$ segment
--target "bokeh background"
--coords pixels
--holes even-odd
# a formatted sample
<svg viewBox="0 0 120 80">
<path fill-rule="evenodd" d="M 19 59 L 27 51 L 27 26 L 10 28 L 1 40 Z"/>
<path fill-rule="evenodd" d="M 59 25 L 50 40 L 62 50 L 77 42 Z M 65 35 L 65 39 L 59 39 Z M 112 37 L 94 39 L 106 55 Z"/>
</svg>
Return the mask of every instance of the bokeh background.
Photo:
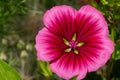
<svg viewBox="0 0 120 80">
<path fill-rule="evenodd" d="M 63 80 L 53 73 L 51 71 L 49 67 L 49 63 L 37 60 L 35 48 L 35 37 L 38 31 L 43 27 L 44 27 L 42 20 L 45 11 L 56 5 L 68 5 L 72 6 L 77 9 L 78 9 L 83 5 L 89 4 L 95 7 L 101 11 L 106 19 L 108 23 L 109 30 L 110 32 L 109 37 L 114 41 L 115 45 L 115 50 L 108 63 L 97 71 L 96 72 L 88 73 L 85 79 L 83 80 L 120 80 L 120 0 L 0 0 L 0 59 L 4 60 L 5 61 L 11 66 L 18 71 L 21 76 L 23 80 Z"/>
</svg>

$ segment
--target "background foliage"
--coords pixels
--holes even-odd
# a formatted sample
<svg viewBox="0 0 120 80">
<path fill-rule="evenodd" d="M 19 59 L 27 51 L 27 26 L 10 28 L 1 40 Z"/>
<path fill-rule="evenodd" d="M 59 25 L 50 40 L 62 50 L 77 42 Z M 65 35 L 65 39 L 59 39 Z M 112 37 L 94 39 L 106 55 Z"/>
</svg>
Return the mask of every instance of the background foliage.
<svg viewBox="0 0 120 80">
<path fill-rule="evenodd" d="M 36 56 L 35 47 L 34 49 L 35 41 L 35 36 L 39 29 L 41 29 L 43 26 L 42 18 L 45 11 L 51 8 L 52 6 L 65 4 L 66 5 L 70 5 L 77 9 L 78 9 L 83 5 L 88 4 L 93 6 L 100 10 L 104 15 L 108 23 L 110 32 L 110 37 L 115 43 L 115 50 L 112 56 L 110 61 L 107 64 L 97 71 L 92 73 L 88 73 L 88 74 L 84 80 L 120 80 L 120 32 L 120 0 L 0 0 L 0 48 L 0 59 L 5 61 L 6 62 L 15 69 L 18 71 L 23 80 L 63 80 L 58 77 L 58 76 L 51 72 L 51 71 L 48 65 L 50 64 L 40 61 L 37 60 Z"/>
</svg>

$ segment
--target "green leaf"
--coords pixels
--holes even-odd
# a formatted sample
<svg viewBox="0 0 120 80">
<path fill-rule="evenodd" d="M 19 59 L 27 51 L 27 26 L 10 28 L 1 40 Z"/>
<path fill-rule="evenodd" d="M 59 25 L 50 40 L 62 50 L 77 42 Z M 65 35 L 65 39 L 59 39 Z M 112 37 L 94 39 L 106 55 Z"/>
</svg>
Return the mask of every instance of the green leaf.
<svg viewBox="0 0 120 80">
<path fill-rule="evenodd" d="M 51 70 L 48 62 L 47 61 L 47 66 L 46 67 L 48 72 L 50 76 L 52 75 L 52 71 Z"/>
<path fill-rule="evenodd" d="M 103 5 L 107 5 L 108 3 L 108 1 L 104 0 L 100 0 Z"/>
<path fill-rule="evenodd" d="M 120 60 L 120 51 L 118 49 L 116 52 L 116 55 L 114 59 L 116 60 Z"/>
<path fill-rule="evenodd" d="M 113 7 L 115 5 L 114 0 L 108 0 L 108 4 L 109 2 L 108 6 Z"/>
<path fill-rule="evenodd" d="M 42 70 L 42 74 L 46 77 L 50 77 L 52 74 L 52 72 L 49 66 L 49 64 L 50 63 L 41 61 L 39 62 L 40 66 L 41 70 Z"/>
<path fill-rule="evenodd" d="M 115 60 L 120 60 L 120 44 L 116 44 L 115 47 L 115 51 L 114 49 L 115 54 L 114 57 L 111 57 Z M 120 41 L 118 40 L 117 40 L 118 42 Z"/>
<path fill-rule="evenodd" d="M 120 13 L 116 13 L 115 15 L 114 13 L 114 19 L 120 19 Z"/>
<path fill-rule="evenodd" d="M 19 75 L 16 70 L 15 70 L 10 66 L 6 63 L 4 61 L 0 60 L 0 80 L 22 80 L 20 76 Z"/>
<path fill-rule="evenodd" d="M 118 7 L 119 6 L 120 8 L 120 3 L 116 3 Z"/>
</svg>

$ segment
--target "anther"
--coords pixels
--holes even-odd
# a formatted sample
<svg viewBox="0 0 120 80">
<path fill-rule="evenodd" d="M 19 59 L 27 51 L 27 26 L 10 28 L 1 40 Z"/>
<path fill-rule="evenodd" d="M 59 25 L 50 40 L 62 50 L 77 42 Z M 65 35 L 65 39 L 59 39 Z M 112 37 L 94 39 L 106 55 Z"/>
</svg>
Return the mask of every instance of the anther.
<svg viewBox="0 0 120 80">
<path fill-rule="evenodd" d="M 65 52 L 70 52 L 71 50 L 71 48 L 67 48 L 66 50 L 65 48 Z"/>
<path fill-rule="evenodd" d="M 74 50 L 74 52 L 75 54 L 79 54 L 78 50 Z"/>
<path fill-rule="evenodd" d="M 81 42 L 77 44 L 77 47 L 80 47 L 84 45 L 84 42 Z"/>
<path fill-rule="evenodd" d="M 63 38 L 63 42 L 68 46 L 70 45 L 68 41 L 67 40 Z"/>
<path fill-rule="evenodd" d="M 76 34 L 75 32 L 72 38 L 73 41 L 76 41 Z"/>
</svg>

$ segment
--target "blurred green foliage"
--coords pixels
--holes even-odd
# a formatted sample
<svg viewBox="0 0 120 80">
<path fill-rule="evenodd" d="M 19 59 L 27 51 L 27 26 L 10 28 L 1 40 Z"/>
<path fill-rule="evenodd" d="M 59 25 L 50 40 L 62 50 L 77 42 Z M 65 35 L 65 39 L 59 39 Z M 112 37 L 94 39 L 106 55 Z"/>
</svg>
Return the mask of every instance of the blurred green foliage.
<svg viewBox="0 0 120 80">
<path fill-rule="evenodd" d="M 19 17 L 25 14 L 27 10 L 25 6 L 25 4 L 26 0 L 0 0 L 0 36 L 6 35 L 7 33 L 11 33 L 11 30 L 16 28 L 13 27 L 13 23 L 14 25 L 16 21 L 16 19 L 18 16 L 19 14 Z"/>
<path fill-rule="evenodd" d="M 18 70 L 23 80 L 63 80 L 53 73 L 51 71 L 49 67 L 49 63 L 44 62 L 37 60 L 36 55 L 35 48 L 34 50 L 35 40 L 35 34 L 39 31 L 37 30 L 43 27 L 43 25 L 42 18 L 45 11 L 56 5 L 70 5 L 77 9 L 79 9 L 82 5 L 87 4 L 89 4 L 95 7 L 101 11 L 104 15 L 108 23 L 110 33 L 110 37 L 115 43 L 115 49 L 114 54 L 112 58 L 112 66 L 110 72 L 110 79 L 113 80 L 120 80 L 120 72 L 119 68 L 120 60 L 120 0 L 0 0 L 0 47 L 0 59 L 4 60 L 5 61 L 11 66 Z M 99 70 L 93 73 L 89 73 L 84 80 L 105 80 L 107 75 L 106 69 L 109 64 L 109 61 L 108 64 L 107 64 Z M 74 77 L 72 80 L 73 80 L 76 78 Z"/>
</svg>

